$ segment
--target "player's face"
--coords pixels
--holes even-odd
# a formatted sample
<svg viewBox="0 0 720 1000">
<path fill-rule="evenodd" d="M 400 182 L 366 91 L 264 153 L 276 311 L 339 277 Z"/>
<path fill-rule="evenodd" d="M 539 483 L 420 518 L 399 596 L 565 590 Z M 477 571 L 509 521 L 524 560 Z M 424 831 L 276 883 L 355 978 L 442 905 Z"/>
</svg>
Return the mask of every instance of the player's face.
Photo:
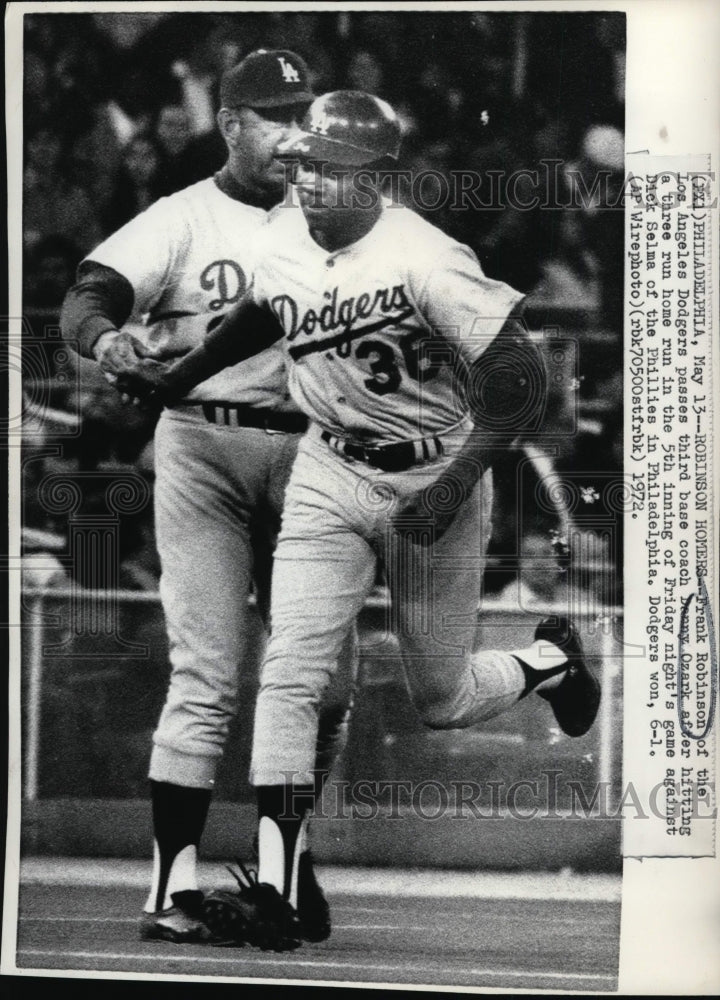
<svg viewBox="0 0 720 1000">
<path fill-rule="evenodd" d="M 304 161 L 296 164 L 293 173 L 293 182 L 296 186 L 299 202 L 307 220 L 315 224 L 338 217 L 339 213 L 358 210 L 357 199 L 353 198 L 354 190 L 353 182 L 356 171 L 352 168 L 340 166 L 325 162 Z"/>
<path fill-rule="evenodd" d="M 244 181 L 250 185 L 264 189 L 277 189 L 281 194 L 285 178 L 285 167 L 276 157 L 278 146 L 287 140 L 298 130 L 300 122 L 306 109 L 306 105 L 289 105 L 280 107 L 257 110 L 246 108 L 238 110 L 238 120 L 240 129 L 236 150 L 236 156 L 241 166 Z"/>
</svg>

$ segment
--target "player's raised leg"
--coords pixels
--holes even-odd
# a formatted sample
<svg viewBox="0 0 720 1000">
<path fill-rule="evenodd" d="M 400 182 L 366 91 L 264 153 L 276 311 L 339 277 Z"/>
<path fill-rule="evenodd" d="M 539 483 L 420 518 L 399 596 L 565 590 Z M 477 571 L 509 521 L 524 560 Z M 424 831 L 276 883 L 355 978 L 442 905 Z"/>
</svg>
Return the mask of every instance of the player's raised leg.
<svg viewBox="0 0 720 1000">
<path fill-rule="evenodd" d="M 385 530 L 385 567 L 391 598 L 394 631 L 397 635 L 411 697 L 425 724 L 434 728 L 451 728 L 471 725 L 505 710 L 518 700 L 525 684 L 521 664 L 508 652 L 489 650 L 476 655 L 478 630 L 477 611 L 481 598 L 487 546 L 491 531 L 492 477 L 489 471 L 478 483 L 471 497 L 463 503 L 449 528 L 433 546 L 416 545 L 416 531 L 432 530 L 430 525 L 398 530 L 388 521 Z M 405 473 L 396 485 L 400 491 L 414 491 L 432 483 L 438 474 L 438 467 L 426 466 Z"/>
<path fill-rule="evenodd" d="M 486 472 L 469 500 L 465 501 L 447 532 L 429 548 L 414 544 L 412 531 L 388 530 L 386 564 L 397 631 L 410 691 L 424 722 L 432 728 L 459 728 L 477 724 L 506 710 L 534 690 L 550 702 L 562 730 L 577 737 L 587 731 L 597 714 L 600 687 L 585 662 L 579 636 L 566 620 L 542 622 L 530 647 L 510 650 L 477 649 L 477 610 L 480 602 L 486 550 L 490 535 L 492 500 L 491 476 Z"/>
</svg>

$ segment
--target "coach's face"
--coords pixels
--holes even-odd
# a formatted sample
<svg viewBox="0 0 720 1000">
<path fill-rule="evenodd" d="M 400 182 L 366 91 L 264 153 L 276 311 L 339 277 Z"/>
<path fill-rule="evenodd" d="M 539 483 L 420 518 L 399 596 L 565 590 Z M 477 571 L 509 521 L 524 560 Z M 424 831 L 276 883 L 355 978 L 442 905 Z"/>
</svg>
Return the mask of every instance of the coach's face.
<svg viewBox="0 0 720 1000">
<path fill-rule="evenodd" d="M 282 196 L 285 173 L 284 165 L 275 158 L 278 146 L 292 136 L 297 130 L 308 105 L 302 104 L 258 109 L 245 108 L 231 109 L 222 109 L 219 116 L 220 126 L 230 152 L 230 165 L 238 180 L 245 185 L 267 191 L 277 191 L 278 196 Z"/>
</svg>

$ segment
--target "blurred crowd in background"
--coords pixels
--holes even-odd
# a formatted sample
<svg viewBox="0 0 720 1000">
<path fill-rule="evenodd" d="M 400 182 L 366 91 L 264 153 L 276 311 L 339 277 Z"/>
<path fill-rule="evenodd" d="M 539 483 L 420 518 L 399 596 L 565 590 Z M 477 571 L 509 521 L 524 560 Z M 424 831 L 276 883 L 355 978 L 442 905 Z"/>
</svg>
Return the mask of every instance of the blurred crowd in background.
<svg viewBox="0 0 720 1000">
<path fill-rule="evenodd" d="M 401 114 L 405 136 L 401 165 L 413 171 L 476 171 L 482 177 L 515 177 L 511 204 L 500 186 L 490 209 L 459 210 L 451 202 L 423 214 L 476 251 L 485 271 L 529 293 L 529 320 L 538 326 L 553 325 L 579 345 L 560 374 L 552 412 L 560 433 L 555 445 L 560 469 L 618 472 L 622 465 L 622 382 L 621 375 L 623 210 L 604 205 L 605 193 L 622 187 L 624 164 L 624 18 L 616 14 L 276 12 L 272 13 L 103 13 L 26 15 L 24 60 L 23 287 L 27 336 L 38 339 L 54 323 L 79 261 L 102 239 L 157 199 L 217 171 L 225 159 L 225 148 L 215 129 L 220 75 L 254 48 L 290 48 L 307 59 L 316 93 L 338 88 L 366 89 L 388 100 Z M 122 403 L 90 363 L 82 366 L 80 379 L 66 375 L 67 357 L 56 345 L 26 376 L 26 399 L 30 429 L 26 444 L 24 511 L 27 549 L 67 551 L 67 514 L 52 514 L 37 490 L 41 480 L 53 472 L 131 470 L 152 485 L 152 418 Z M 151 503 L 123 522 L 120 586 L 152 590 L 159 574 L 152 533 Z M 532 538 L 517 546 L 517 499 L 497 506 L 494 552 L 538 553 Z M 533 525 L 545 568 L 554 524 L 550 514 Z M 586 193 L 572 209 L 547 207 L 547 194 L 563 203 L 577 184 Z M 600 541 L 589 557 L 612 564 L 613 556 Z M 87 511 L 102 508 L 102 498 L 86 495 Z M 608 176 L 610 185 L 591 194 L 597 176 Z M 499 589 L 510 580 L 500 574 L 488 589 Z M 534 575 L 547 591 L 548 569 Z M 510 492 L 516 462 L 507 463 Z M 498 490 L 503 491 L 503 469 L 497 468 Z M 525 210 L 536 194 L 544 204 Z M 61 453 L 51 453 L 54 440 L 62 443 Z"/>
</svg>

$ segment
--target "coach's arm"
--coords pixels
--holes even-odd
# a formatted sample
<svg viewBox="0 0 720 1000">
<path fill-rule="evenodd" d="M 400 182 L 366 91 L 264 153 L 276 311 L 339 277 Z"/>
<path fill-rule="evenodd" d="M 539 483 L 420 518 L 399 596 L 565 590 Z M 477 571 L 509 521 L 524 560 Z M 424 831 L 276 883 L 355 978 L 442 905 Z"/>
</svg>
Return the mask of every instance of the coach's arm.
<svg viewBox="0 0 720 1000">
<path fill-rule="evenodd" d="M 119 376 L 135 369 L 142 361 L 145 349 L 138 339 L 120 329 L 131 315 L 134 305 L 134 290 L 127 278 L 114 269 L 89 259 L 82 262 L 78 268 L 77 281 L 67 293 L 63 303 L 60 320 L 63 337 L 74 346 L 82 357 L 96 360 L 108 381 L 115 385 Z"/>
</svg>

